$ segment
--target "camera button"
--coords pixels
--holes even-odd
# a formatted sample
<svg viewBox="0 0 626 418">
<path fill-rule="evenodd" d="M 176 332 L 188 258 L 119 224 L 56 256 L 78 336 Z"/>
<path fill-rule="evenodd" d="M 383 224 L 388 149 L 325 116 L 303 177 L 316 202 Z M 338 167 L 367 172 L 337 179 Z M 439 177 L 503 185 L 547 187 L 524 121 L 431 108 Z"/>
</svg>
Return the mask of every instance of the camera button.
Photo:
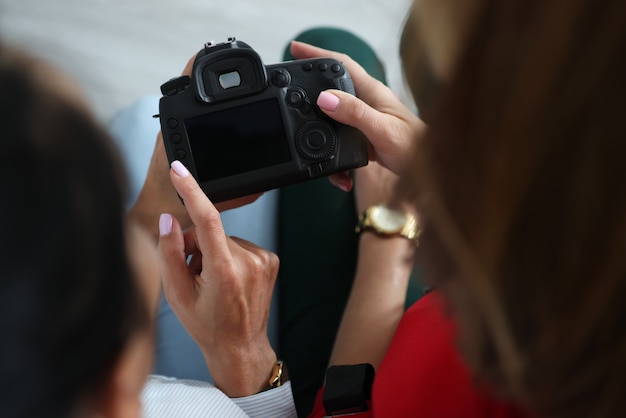
<svg viewBox="0 0 626 418">
<path fill-rule="evenodd" d="M 316 163 L 318 164 L 313 164 L 308 167 L 310 177 L 316 177 L 320 176 L 323 172 L 323 167 L 321 163 Z"/>
<path fill-rule="evenodd" d="M 325 162 L 316 163 L 312 164 L 308 167 L 309 175 L 312 179 L 314 177 L 318 177 L 326 173 L 327 171 L 330 167 L 330 162 L 328 161 L 323 161 Z"/>
<path fill-rule="evenodd" d="M 282 69 L 276 69 L 272 75 L 272 81 L 276 86 L 281 87 L 285 87 L 289 85 L 291 79 L 290 75 L 286 70 Z"/>
<path fill-rule="evenodd" d="M 299 107 L 300 112 L 305 115 L 310 113 L 312 111 L 312 107 L 311 103 L 307 100 Z"/>
<path fill-rule="evenodd" d="M 324 72 L 328 70 L 328 65 L 325 63 L 320 63 L 318 66 L 319 71 Z"/>
<path fill-rule="evenodd" d="M 169 118 L 167 122 L 168 127 L 171 129 L 175 129 L 178 125 L 178 120 L 174 118 Z"/>
<path fill-rule="evenodd" d="M 310 149 L 316 151 L 322 149 L 326 144 L 326 137 L 322 131 L 316 130 L 311 130 L 306 137 L 306 143 Z"/>
<path fill-rule="evenodd" d="M 289 89 L 287 92 L 286 98 L 288 104 L 294 107 L 299 107 L 304 104 L 306 96 L 306 95 L 302 90 L 298 89 Z"/>
<path fill-rule="evenodd" d="M 175 156 L 176 154 L 177 159 L 181 160 L 185 158 L 186 156 L 186 151 L 180 148 L 175 151 Z"/>
<path fill-rule="evenodd" d="M 180 144 L 182 141 L 182 136 L 179 134 L 174 134 L 173 136 L 172 134 L 171 141 L 175 144 Z"/>
</svg>

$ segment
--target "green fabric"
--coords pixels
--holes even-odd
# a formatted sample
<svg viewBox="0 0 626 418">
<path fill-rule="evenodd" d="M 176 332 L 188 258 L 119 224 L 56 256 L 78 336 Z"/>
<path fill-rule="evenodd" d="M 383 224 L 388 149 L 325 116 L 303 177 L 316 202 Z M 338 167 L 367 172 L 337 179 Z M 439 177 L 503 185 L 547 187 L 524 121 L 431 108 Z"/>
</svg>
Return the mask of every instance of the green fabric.
<svg viewBox="0 0 626 418">
<path fill-rule="evenodd" d="M 281 261 L 278 283 L 279 291 L 279 321 L 280 355 L 288 366 L 298 416 L 306 416 L 311 411 L 316 393 L 323 383 L 336 332 L 351 288 L 356 266 L 358 238 L 354 230 L 357 220 L 353 194 L 343 192 L 332 186 L 325 177 L 281 189 L 279 199 L 279 253 Z M 296 39 L 329 49 L 347 53 L 381 81 L 385 80 L 384 69 L 373 50 L 363 41 L 350 33 L 337 28 L 317 28 L 301 33 Z M 413 278 L 407 296 L 407 307 L 422 295 L 421 285 Z M 293 59 L 287 47 L 285 54 L 285 60 Z"/>
<path fill-rule="evenodd" d="M 316 392 L 322 385 L 334 339 L 345 304 L 349 294 L 354 274 L 357 252 L 357 237 L 353 230 L 356 220 L 352 193 L 343 193 L 329 184 L 327 179 L 323 178 L 281 189 L 279 204 L 279 251 L 281 260 L 279 280 L 279 332 L 281 355 L 288 367 L 297 409 L 300 416 L 305 416 L 311 409 Z"/>
</svg>

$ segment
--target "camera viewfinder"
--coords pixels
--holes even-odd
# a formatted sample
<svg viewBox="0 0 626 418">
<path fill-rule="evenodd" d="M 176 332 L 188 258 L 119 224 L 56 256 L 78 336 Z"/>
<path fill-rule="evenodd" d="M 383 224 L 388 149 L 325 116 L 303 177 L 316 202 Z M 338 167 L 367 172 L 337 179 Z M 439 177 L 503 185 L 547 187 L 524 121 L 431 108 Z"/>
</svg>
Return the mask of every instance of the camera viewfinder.
<svg viewBox="0 0 626 418">
<path fill-rule="evenodd" d="M 218 80 L 221 87 L 226 90 L 230 88 L 237 87 L 241 84 L 241 77 L 238 71 L 234 70 L 235 71 L 226 72 L 219 75 Z"/>
</svg>

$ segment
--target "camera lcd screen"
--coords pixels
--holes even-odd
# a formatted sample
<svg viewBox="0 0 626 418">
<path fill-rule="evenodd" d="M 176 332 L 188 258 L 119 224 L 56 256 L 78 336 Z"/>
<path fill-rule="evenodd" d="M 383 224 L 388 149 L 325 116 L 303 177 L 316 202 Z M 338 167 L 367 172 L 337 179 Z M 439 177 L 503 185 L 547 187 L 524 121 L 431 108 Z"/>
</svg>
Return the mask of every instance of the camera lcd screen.
<svg viewBox="0 0 626 418">
<path fill-rule="evenodd" d="M 279 105 L 276 98 L 269 99 L 195 117 L 185 120 L 185 125 L 199 181 L 205 182 L 291 161 L 291 156 Z"/>
</svg>

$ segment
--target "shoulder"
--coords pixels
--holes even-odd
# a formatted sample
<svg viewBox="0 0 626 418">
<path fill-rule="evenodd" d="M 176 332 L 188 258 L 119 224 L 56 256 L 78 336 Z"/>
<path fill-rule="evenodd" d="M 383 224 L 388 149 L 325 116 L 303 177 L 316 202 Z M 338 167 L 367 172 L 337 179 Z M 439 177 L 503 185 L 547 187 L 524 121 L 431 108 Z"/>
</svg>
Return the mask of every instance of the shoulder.
<svg viewBox="0 0 626 418">
<path fill-rule="evenodd" d="M 431 292 L 419 300 L 407 310 L 400 323 L 389 349 L 378 370 L 373 390 L 373 407 L 376 415 L 385 416 L 415 414 L 425 418 L 442 416 L 471 418 L 500 417 L 518 417 L 516 409 L 510 405 L 492 399 L 479 391 L 472 378 L 470 371 L 465 365 L 456 344 L 456 324 L 453 318 L 446 313 L 444 300 L 438 292 Z"/>
</svg>

